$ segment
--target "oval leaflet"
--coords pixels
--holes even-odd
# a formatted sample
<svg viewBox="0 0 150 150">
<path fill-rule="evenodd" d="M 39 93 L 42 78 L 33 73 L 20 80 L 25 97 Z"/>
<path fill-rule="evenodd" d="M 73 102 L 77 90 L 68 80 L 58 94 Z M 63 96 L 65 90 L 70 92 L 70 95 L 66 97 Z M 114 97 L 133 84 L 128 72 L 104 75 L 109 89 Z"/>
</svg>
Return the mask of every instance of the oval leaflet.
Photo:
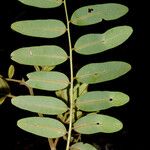
<svg viewBox="0 0 150 150">
<path fill-rule="evenodd" d="M 27 74 L 27 76 L 29 79 L 26 83 L 33 88 L 44 90 L 53 91 L 63 89 L 69 85 L 69 81 L 68 77 L 64 74 L 60 72 L 54 71 L 48 72 L 44 71 L 40 71 L 38 72 L 34 72 Z"/>
<path fill-rule="evenodd" d="M 38 46 L 28 47 L 20 48 L 11 53 L 11 59 L 17 62 L 18 63 L 28 65 L 47 66 L 45 65 L 54 66 L 60 64 L 66 61 L 68 57 L 65 51 L 60 47 L 53 45 L 47 46 L 49 45 L 44 45 L 46 46 Z"/>
<path fill-rule="evenodd" d="M 54 8 L 60 6 L 62 4 L 62 0 L 18 0 L 24 4 L 31 6 L 37 7 L 40 8 Z"/>
<path fill-rule="evenodd" d="M 52 115 L 56 115 L 61 114 L 67 111 L 68 109 L 67 105 L 59 99 L 54 97 L 48 96 L 50 97 L 46 96 L 18 96 L 16 97 L 11 100 L 12 104 L 19 108 L 27 110 L 33 112 L 44 114 Z"/>
<path fill-rule="evenodd" d="M 125 104 L 129 101 L 129 96 L 121 92 L 117 92 L 103 91 L 91 91 L 93 92 L 88 92 L 83 95 L 79 96 L 76 102 L 76 106 L 81 110 L 89 112 L 103 110 L 113 107 L 121 106 Z"/>
<path fill-rule="evenodd" d="M 79 133 L 84 134 L 92 134 L 101 132 L 104 133 L 111 133 L 116 132 L 122 129 L 123 125 L 118 119 L 105 115 L 90 113 L 92 114 L 89 114 L 81 118 L 74 123 L 74 130 Z"/>
<path fill-rule="evenodd" d="M 125 6 L 120 4 L 112 3 L 107 3 L 105 4 L 100 4 L 85 6 L 78 9 L 72 14 L 71 19 L 71 23 L 79 26 L 83 26 L 95 24 L 100 22 L 104 19 L 105 20 L 114 20 L 119 18 L 126 14 L 128 12 L 128 8 Z"/>
<path fill-rule="evenodd" d="M 27 20 L 14 22 L 11 26 L 11 28 L 17 32 L 21 33 L 21 34 L 34 37 L 47 38 L 53 38 L 58 37 L 62 35 L 66 32 L 66 27 L 64 23 L 62 21 L 54 19 L 45 19 L 47 20 L 41 19 L 43 20 Z"/>
<path fill-rule="evenodd" d="M 55 119 L 44 117 L 27 117 L 29 118 L 24 118 L 19 120 L 18 119 L 17 126 L 26 131 L 36 135 L 48 138 L 56 138 L 64 136 L 66 133 L 66 129 L 64 125 L 59 121 Z"/>
<path fill-rule="evenodd" d="M 93 146 L 87 143 L 79 142 L 74 144 L 70 147 L 70 150 L 95 150 L 97 149 Z"/>
<path fill-rule="evenodd" d="M 127 62 L 117 61 L 109 61 L 111 62 L 98 63 L 94 63 L 88 64 L 84 66 L 78 71 L 76 75 L 76 79 L 80 82 L 90 84 L 98 83 L 115 79 L 123 75 L 128 72 L 131 68 L 130 64 L 126 63 Z"/>
<path fill-rule="evenodd" d="M 103 52 L 104 51 L 108 50 L 120 45 L 124 42 L 129 38 L 133 31 L 133 29 L 131 27 L 127 26 L 117 26 L 119 27 L 115 27 L 111 29 L 102 34 L 87 34 L 82 36 L 77 40 L 75 44 L 74 49 L 77 53 L 85 55 L 89 55 Z"/>
</svg>

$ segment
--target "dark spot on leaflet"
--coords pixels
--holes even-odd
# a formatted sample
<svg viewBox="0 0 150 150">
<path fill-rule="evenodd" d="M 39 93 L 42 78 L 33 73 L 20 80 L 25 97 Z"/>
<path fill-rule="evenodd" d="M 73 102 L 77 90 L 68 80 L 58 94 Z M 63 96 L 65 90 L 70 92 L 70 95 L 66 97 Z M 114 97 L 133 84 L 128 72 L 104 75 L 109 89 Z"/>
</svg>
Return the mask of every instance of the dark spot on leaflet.
<svg viewBox="0 0 150 150">
<path fill-rule="evenodd" d="M 109 101 L 113 101 L 112 97 L 111 99 L 110 97 Z"/>
<path fill-rule="evenodd" d="M 99 121 L 98 123 L 95 124 L 100 125 Z"/>
<path fill-rule="evenodd" d="M 95 10 L 93 8 L 88 8 L 88 13 L 91 13 Z"/>
</svg>

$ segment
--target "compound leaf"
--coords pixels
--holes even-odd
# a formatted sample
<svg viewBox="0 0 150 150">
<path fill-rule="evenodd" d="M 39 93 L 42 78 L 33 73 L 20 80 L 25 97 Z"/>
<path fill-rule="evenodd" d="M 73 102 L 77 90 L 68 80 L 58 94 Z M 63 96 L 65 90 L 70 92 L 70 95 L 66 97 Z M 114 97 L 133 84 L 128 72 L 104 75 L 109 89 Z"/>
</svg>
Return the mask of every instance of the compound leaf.
<svg viewBox="0 0 150 150">
<path fill-rule="evenodd" d="M 133 29 L 131 27 L 127 26 L 117 26 L 119 27 L 115 27 L 111 29 L 102 34 L 90 34 L 84 35 L 78 39 L 76 43 L 75 42 L 74 50 L 78 53 L 86 55 L 94 54 L 102 52 L 110 49 L 122 44 L 124 42 L 129 38 L 133 31 Z"/>
<path fill-rule="evenodd" d="M 24 118 L 19 120 L 17 123 L 18 127 L 19 127 L 24 130 L 33 134 L 48 138 L 56 138 L 64 136 L 66 133 L 66 129 L 64 125 L 59 121 L 55 119 L 43 117 L 27 117 L 29 118 Z"/>
<path fill-rule="evenodd" d="M 40 72 L 34 72 L 27 74 L 27 76 L 29 79 L 26 83 L 33 88 L 44 90 L 53 91 L 63 89 L 69 85 L 69 81 L 68 77 L 64 74 L 60 72 L 54 71 L 48 72 L 42 71 L 38 71 Z"/>
<path fill-rule="evenodd" d="M 70 147 L 70 150 L 95 150 L 97 149 L 93 146 L 87 143 L 79 142 L 74 144 Z"/>
<path fill-rule="evenodd" d="M 76 79 L 80 82 L 90 84 L 98 83 L 115 79 L 123 75 L 128 72 L 131 68 L 130 64 L 126 63 L 127 62 L 117 61 L 109 61 L 111 62 L 97 63 L 92 63 L 84 66 L 78 71 L 76 75 Z"/>
<path fill-rule="evenodd" d="M 129 99 L 128 95 L 125 94 L 121 92 L 117 92 L 103 91 L 91 91 L 93 92 L 88 92 L 83 95 L 82 95 L 78 98 L 76 102 L 76 106 L 81 110 L 89 112 L 93 111 L 97 111 L 107 109 L 113 107 L 121 106 L 125 104 L 129 101 Z"/>
<path fill-rule="evenodd" d="M 106 4 L 100 4 L 85 6 L 78 9 L 73 13 L 71 19 L 71 23 L 75 25 L 82 26 L 95 24 L 100 22 L 104 19 L 105 20 L 114 20 L 119 18 L 126 14 L 128 12 L 128 8 L 125 6 L 120 4 L 112 3 L 108 3 Z"/>
<path fill-rule="evenodd" d="M 44 66 L 47 65 L 54 66 L 62 63 L 66 61 L 68 57 L 65 51 L 60 47 L 53 45 L 49 46 L 36 46 L 30 47 L 20 48 L 11 53 L 11 59 L 21 64 L 30 65 Z"/>
<path fill-rule="evenodd" d="M 66 27 L 64 23 L 62 21 L 54 19 L 50 19 L 44 20 L 45 19 L 41 20 L 30 20 L 18 21 L 12 24 L 11 27 L 11 28 L 17 32 L 21 33 L 21 34 L 34 37 L 49 38 L 53 38 L 63 35 L 66 31 Z"/>
<path fill-rule="evenodd" d="M 24 109 L 29 111 L 43 114 L 56 115 L 61 114 L 67 111 L 68 109 L 67 105 L 59 99 L 58 99 L 54 97 L 48 96 L 50 97 L 44 96 L 19 96 L 17 97 L 16 97 L 11 100 L 12 104 L 19 108 Z"/>
<path fill-rule="evenodd" d="M 84 134 L 92 134 L 101 132 L 104 133 L 111 133 L 116 132 L 122 129 L 123 125 L 118 119 L 105 115 L 97 114 L 91 113 L 93 114 L 89 114 L 81 118 L 74 123 L 74 130 L 79 133 Z"/>
<path fill-rule="evenodd" d="M 60 6 L 62 4 L 62 0 L 18 0 L 24 4 L 31 6 L 37 7 L 40 8 L 54 8 Z"/>
</svg>

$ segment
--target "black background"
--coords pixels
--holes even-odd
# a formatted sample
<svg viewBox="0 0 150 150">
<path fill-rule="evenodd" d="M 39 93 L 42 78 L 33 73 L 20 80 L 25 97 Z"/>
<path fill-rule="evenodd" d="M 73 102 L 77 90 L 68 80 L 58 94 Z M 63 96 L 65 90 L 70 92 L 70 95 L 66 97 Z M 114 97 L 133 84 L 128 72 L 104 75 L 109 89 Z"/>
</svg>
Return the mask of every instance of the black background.
<svg viewBox="0 0 150 150">
<path fill-rule="evenodd" d="M 122 91 L 126 93 L 130 96 L 130 102 L 126 105 L 103 112 L 103 113 L 119 118 L 124 124 L 124 128 L 120 132 L 112 134 L 98 134 L 82 138 L 90 143 L 95 142 L 104 148 L 104 145 L 111 144 L 111 150 L 128 150 L 132 149 L 141 150 L 147 150 L 149 143 L 147 142 L 148 130 L 147 125 L 149 120 L 148 113 L 148 95 L 146 91 L 149 87 L 147 75 L 149 68 L 147 64 L 148 60 L 148 48 L 147 32 L 148 18 L 146 4 L 144 1 L 135 3 L 128 0 L 107 0 L 103 1 L 95 0 L 68 0 L 69 14 L 71 14 L 76 9 L 82 6 L 90 4 L 113 2 L 123 4 L 129 7 L 129 11 L 127 15 L 117 20 L 106 22 L 106 21 L 92 26 L 84 27 L 77 27 L 73 25 L 71 26 L 72 36 L 72 42 L 74 43 L 78 37 L 87 33 L 93 33 L 97 32 L 102 33 L 110 28 L 121 25 L 129 25 L 133 27 L 134 31 L 131 37 L 123 44 L 114 49 L 108 51 L 97 55 L 89 56 L 81 56 L 77 54 L 74 54 L 75 73 L 82 65 L 92 62 L 102 62 L 112 60 L 120 60 L 128 62 L 132 65 L 132 70 L 124 76 L 113 81 L 108 82 L 96 85 L 90 87 L 90 90 L 96 89 L 101 90 L 109 90 Z M 10 60 L 10 53 L 17 48 L 25 46 L 48 44 L 56 44 L 63 47 L 67 52 L 67 41 L 66 34 L 56 39 L 43 39 L 33 38 L 21 35 L 11 30 L 10 27 L 11 23 L 19 20 L 28 19 L 57 18 L 63 20 L 65 20 L 63 7 L 47 10 L 39 9 L 23 5 L 16 0 L 9 1 L 3 1 L 0 5 L 0 73 L 7 77 L 7 69 L 12 62 L 16 67 L 16 78 L 20 78 L 32 69 L 27 66 L 18 65 Z M 44 150 L 48 149 L 47 140 L 30 134 L 23 131 L 16 127 L 16 121 L 21 118 L 34 115 L 20 109 L 13 107 L 8 99 L 0 108 L 0 150 L 36 150 L 40 149 Z M 13 93 L 19 94 L 25 91 L 17 85 L 11 85 Z M 69 69 L 66 69 L 67 62 L 56 69 L 60 71 L 69 73 Z M 58 149 L 66 149 L 62 147 Z"/>
</svg>

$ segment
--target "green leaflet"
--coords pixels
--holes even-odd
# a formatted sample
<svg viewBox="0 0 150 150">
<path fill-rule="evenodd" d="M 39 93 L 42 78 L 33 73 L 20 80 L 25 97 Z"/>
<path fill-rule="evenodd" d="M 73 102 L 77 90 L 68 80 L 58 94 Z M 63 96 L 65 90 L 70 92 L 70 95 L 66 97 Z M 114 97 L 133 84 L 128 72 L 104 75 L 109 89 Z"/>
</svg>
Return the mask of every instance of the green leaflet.
<svg viewBox="0 0 150 150">
<path fill-rule="evenodd" d="M 73 13 L 71 19 L 71 23 L 80 26 L 82 26 L 95 24 L 100 22 L 104 19 L 105 20 L 112 20 L 117 19 L 121 17 L 127 13 L 128 12 L 128 8 L 125 6 L 120 4 L 112 3 L 109 3 L 105 4 L 100 4 L 85 6 L 78 9 Z"/>
<path fill-rule="evenodd" d="M 123 125 L 120 121 L 115 118 L 105 115 L 96 114 L 92 113 L 94 114 L 89 114 L 83 117 L 78 120 L 77 121 L 74 125 L 74 130 L 79 133 L 84 134 L 92 134 L 101 132 L 104 133 L 111 133 L 116 132 L 122 129 Z"/>
<path fill-rule="evenodd" d="M 32 20 L 18 21 L 12 24 L 11 27 L 11 28 L 17 32 L 21 33 L 21 34 L 34 37 L 49 38 L 53 38 L 63 35 L 66 31 L 66 27 L 64 23 L 62 21 L 54 19 L 50 19 L 44 20 L 45 19 L 41 20 Z"/>
<path fill-rule="evenodd" d="M 56 97 L 38 96 L 19 96 L 17 97 L 16 97 L 11 100 L 12 104 L 19 108 L 24 109 L 29 111 L 43 114 L 56 115 L 61 114 L 67 111 L 68 109 L 67 105 L 59 99 L 55 98 Z"/>
<path fill-rule="evenodd" d="M 10 88 L 8 84 L 4 79 L 0 77 L 0 95 L 4 95 L 9 93 L 10 92 Z"/>
<path fill-rule="evenodd" d="M 129 38 L 133 31 L 133 29 L 129 26 L 117 26 L 119 27 L 115 27 L 111 29 L 102 34 L 90 34 L 84 35 L 79 38 L 75 44 L 74 49 L 76 52 L 82 54 L 87 55 L 99 53 L 110 49 L 122 44 L 124 42 Z"/>
<path fill-rule="evenodd" d="M 123 75 L 128 72 L 131 68 L 130 64 L 126 63 L 127 62 L 117 61 L 109 61 L 111 62 L 97 63 L 92 63 L 84 66 L 78 71 L 76 75 L 76 79 L 80 82 L 90 84 L 98 83 L 115 79 Z"/>
<path fill-rule="evenodd" d="M 7 97 L 7 96 L 10 92 L 10 88 L 8 84 L 1 76 L 0 74 L 0 105 L 4 102 Z"/>
<path fill-rule="evenodd" d="M 4 97 L 0 97 L 0 105 L 3 104 L 3 103 L 7 97 L 6 96 Z"/>
<path fill-rule="evenodd" d="M 8 81 L 4 81 L 6 80 L 2 78 L 4 77 L 0 75 L 0 105 L 3 104 L 3 103 L 7 97 L 7 96 L 10 92 L 10 88 L 7 82 Z"/>
<path fill-rule="evenodd" d="M 37 7 L 40 8 L 54 8 L 60 6 L 62 4 L 62 0 L 18 0 L 24 4 L 31 6 Z"/>
<path fill-rule="evenodd" d="M 11 64 L 8 70 L 8 77 L 11 78 L 14 76 L 15 71 L 15 67 L 12 65 Z"/>
<path fill-rule="evenodd" d="M 121 92 L 117 92 L 103 91 L 91 91 L 93 92 L 88 92 L 83 95 L 82 95 L 78 98 L 76 102 L 76 106 L 81 110 L 90 112 L 93 111 L 97 111 L 106 109 L 117 106 L 121 106 L 125 104 L 129 101 L 129 99 L 128 95 L 125 94 Z"/>
<path fill-rule="evenodd" d="M 74 144 L 70 147 L 70 150 L 95 150 L 97 149 L 93 146 L 87 143 L 79 142 Z"/>
<path fill-rule="evenodd" d="M 44 90 L 53 91 L 63 89 L 69 85 L 69 81 L 68 77 L 64 74 L 60 72 L 54 71 L 49 72 L 41 71 L 39 72 L 34 72 L 27 74 L 27 76 L 29 79 L 26 83 L 33 88 Z"/>
<path fill-rule="evenodd" d="M 66 129 L 64 125 L 59 121 L 55 119 L 43 117 L 28 117 L 30 118 L 26 118 L 20 119 L 17 123 L 18 127 L 20 127 L 22 129 L 26 131 L 34 134 L 37 135 L 48 138 L 56 138 L 64 136 L 66 133 Z"/>
<path fill-rule="evenodd" d="M 20 48 L 11 53 L 11 59 L 21 64 L 30 65 L 44 66 L 47 65 L 54 66 L 62 63 L 66 61 L 68 57 L 65 51 L 60 47 L 53 45 L 49 46 L 36 46 L 30 47 Z"/>
</svg>

